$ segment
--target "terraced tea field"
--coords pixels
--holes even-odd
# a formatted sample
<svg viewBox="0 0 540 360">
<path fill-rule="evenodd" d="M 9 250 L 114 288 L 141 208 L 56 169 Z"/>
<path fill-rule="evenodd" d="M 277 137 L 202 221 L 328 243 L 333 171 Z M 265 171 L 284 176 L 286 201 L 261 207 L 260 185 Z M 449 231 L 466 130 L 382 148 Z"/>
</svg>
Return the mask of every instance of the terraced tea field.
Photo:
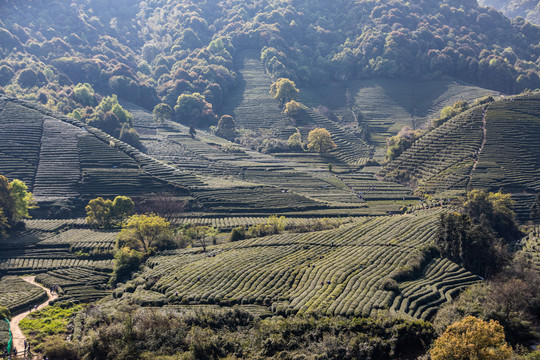
<svg viewBox="0 0 540 360">
<path fill-rule="evenodd" d="M 540 95 L 536 94 L 512 98 L 507 98 L 489 105 L 486 115 L 486 134 L 485 145 L 479 156 L 477 166 L 471 177 L 471 185 L 476 188 L 482 188 L 495 190 L 501 188 L 511 192 L 527 192 L 535 194 L 540 190 L 540 141 Z"/>
<path fill-rule="evenodd" d="M 422 318 L 430 318 L 439 305 L 449 300 L 459 289 L 479 279 L 449 261 L 435 258 L 426 266 L 420 278 L 400 284 L 397 292 L 382 289 L 382 282 L 395 271 L 406 264 L 411 257 L 432 241 L 440 211 L 419 211 L 414 215 L 375 218 L 365 217 L 354 223 L 333 230 L 302 234 L 283 234 L 235 242 L 213 247 L 209 250 L 212 256 L 194 249 L 172 251 L 149 259 L 148 268 L 142 275 L 146 282 L 156 283 L 148 290 L 140 287 L 135 291 L 141 291 L 159 301 L 187 304 L 257 304 L 267 306 L 276 314 L 316 313 L 331 315 L 370 315 L 384 308 Z M 414 287 L 423 288 L 421 293 L 414 291 Z"/>
<path fill-rule="evenodd" d="M 0 279 L 0 305 L 8 308 L 11 313 L 15 313 L 27 310 L 32 305 L 42 302 L 47 299 L 47 293 L 41 288 L 31 284 L 16 276 L 5 276 Z"/>
<path fill-rule="evenodd" d="M 0 275 L 11 275 L 37 274 L 36 280 L 45 286 L 56 285 L 60 286 L 60 297 L 58 301 L 65 301 L 84 302 L 97 300 L 109 294 L 105 287 L 113 268 L 113 249 L 116 239 L 117 232 L 92 230 L 87 228 L 84 220 L 80 219 L 72 220 L 29 220 L 25 230 L 2 241 L 2 252 L 0 252 Z M 28 291 L 28 286 L 35 287 L 14 276 L 3 276 L 0 281 L 0 293 L 11 286 L 9 282 L 4 286 L 3 281 L 15 281 Z M 28 302 L 38 302 L 34 299 L 39 295 L 28 296 Z M 0 305 L 10 302 L 0 295 Z M 20 294 L 25 293 L 22 289 Z"/>
<path fill-rule="evenodd" d="M 1 102 L 5 104 L 0 114 L 0 133 L 2 140 L 0 147 L 0 172 L 11 179 L 19 178 L 25 181 L 38 200 L 46 200 L 52 198 L 64 198 L 84 196 L 113 195 L 136 195 L 161 189 L 169 182 L 173 182 L 179 186 L 198 185 L 203 184 L 192 175 L 166 166 L 109 136 L 74 119 L 53 112 L 46 108 L 24 101 L 0 97 Z"/>
<path fill-rule="evenodd" d="M 224 113 L 232 115 L 237 123 L 237 126 L 253 130 L 261 129 L 282 128 L 291 121 L 283 114 L 277 101 L 272 98 L 269 92 L 272 81 L 271 77 L 266 73 L 263 65 L 260 61 L 258 52 L 244 54 L 239 61 L 239 72 L 240 76 L 238 81 L 240 85 L 234 89 L 225 104 Z"/>
<path fill-rule="evenodd" d="M 484 111 L 482 107 L 477 107 L 451 119 L 427 134 L 414 143 L 412 147 L 407 150 L 395 160 L 391 162 L 382 170 L 381 174 L 391 178 L 406 174 L 412 183 L 416 184 L 417 191 L 431 193 L 453 189 L 467 189 L 476 154 L 480 148 L 483 136 L 482 123 Z"/>
<path fill-rule="evenodd" d="M 414 184 L 417 192 L 432 194 L 447 190 L 459 190 L 463 191 L 473 188 L 485 189 L 491 191 L 502 190 L 512 194 L 516 203 L 515 210 L 521 221 L 527 221 L 529 217 L 529 210 L 540 187 L 540 145 L 538 141 L 540 134 L 540 95 L 533 94 L 506 98 L 482 107 L 477 107 L 458 115 L 419 139 L 413 146 L 385 167 L 380 173 L 388 178 L 396 178 Z"/>
<path fill-rule="evenodd" d="M 453 81 L 405 82 L 400 80 L 378 79 L 351 82 L 345 85 L 332 84 L 322 87 L 301 89 L 300 97 L 302 102 L 311 107 L 322 105 L 326 106 L 344 123 L 353 123 L 357 121 L 352 113 L 351 108 L 360 114 L 360 122 L 369 129 L 372 143 L 377 149 L 377 158 L 383 158 L 387 137 L 395 135 L 405 126 L 413 128 L 418 128 L 424 125 L 428 119 L 437 118 L 442 108 L 461 100 L 469 101 L 489 95 L 496 95 L 497 93 L 493 91 Z"/>
</svg>

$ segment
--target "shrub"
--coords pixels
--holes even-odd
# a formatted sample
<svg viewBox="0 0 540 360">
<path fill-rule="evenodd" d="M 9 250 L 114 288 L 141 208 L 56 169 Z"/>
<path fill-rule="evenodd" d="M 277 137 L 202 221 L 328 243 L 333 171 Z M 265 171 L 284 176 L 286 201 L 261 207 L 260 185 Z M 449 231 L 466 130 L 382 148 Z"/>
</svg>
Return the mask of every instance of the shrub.
<svg viewBox="0 0 540 360">
<path fill-rule="evenodd" d="M 114 284 L 130 276 L 133 272 L 138 270 L 140 265 L 147 255 L 145 253 L 134 250 L 127 247 L 121 247 L 115 254 L 114 259 L 113 274 L 110 281 L 111 284 Z"/>
<path fill-rule="evenodd" d="M 246 238 L 246 230 L 244 226 L 239 226 L 232 229 L 228 239 L 231 242 L 242 240 Z"/>
</svg>

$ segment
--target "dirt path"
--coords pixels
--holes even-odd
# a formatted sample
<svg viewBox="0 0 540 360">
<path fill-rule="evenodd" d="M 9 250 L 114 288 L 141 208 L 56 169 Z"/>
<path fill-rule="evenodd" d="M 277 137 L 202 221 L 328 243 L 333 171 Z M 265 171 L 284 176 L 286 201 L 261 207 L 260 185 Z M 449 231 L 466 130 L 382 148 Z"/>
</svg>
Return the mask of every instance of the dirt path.
<svg viewBox="0 0 540 360">
<path fill-rule="evenodd" d="M 478 163 L 479 157 L 485 145 L 487 138 L 487 127 L 486 122 L 487 110 L 487 106 L 486 106 L 483 111 L 482 125 L 483 133 L 483 138 L 480 146 L 476 154 L 473 166 L 470 172 L 469 183 L 469 187 L 472 180 L 473 174 L 476 169 Z"/>
<path fill-rule="evenodd" d="M 27 311 L 13 317 L 10 323 L 13 339 L 13 344 L 14 348 L 18 351 L 24 350 L 24 342 L 25 338 L 19 326 L 19 322 L 31 312 Z M 35 276 L 26 276 L 22 278 L 22 279 L 31 284 L 41 287 L 46 291 L 48 296 L 48 300 L 38 305 L 37 310 L 41 309 L 49 305 L 50 301 L 51 301 L 59 297 L 57 294 L 51 294 L 50 290 L 42 286 L 35 281 Z"/>
</svg>

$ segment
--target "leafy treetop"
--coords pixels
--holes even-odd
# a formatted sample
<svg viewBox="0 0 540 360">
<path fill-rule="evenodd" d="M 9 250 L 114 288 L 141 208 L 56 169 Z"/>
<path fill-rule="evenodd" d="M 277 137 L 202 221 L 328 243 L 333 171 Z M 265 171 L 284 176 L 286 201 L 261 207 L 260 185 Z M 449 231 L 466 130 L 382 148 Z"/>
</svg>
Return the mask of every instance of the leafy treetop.
<svg viewBox="0 0 540 360">
<path fill-rule="evenodd" d="M 445 360 L 449 359 L 458 360 L 468 360 L 472 359 L 481 360 L 501 360 L 510 359 L 513 353 L 511 348 L 506 344 L 503 327 L 496 321 L 492 320 L 486 322 L 473 316 L 469 316 L 448 327 L 444 333 L 436 340 L 430 353 L 433 360 Z"/>
<path fill-rule="evenodd" d="M 270 89 L 270 93 L 274 98 L 279 100 L 283 105 L 287 101 L 296 100 L 299 92 L 297 88 L 295 83 L 289 79 L 285 78 L 280 78 L 272 84 Z"/>
<path fill-rule="evenodd" d="M 309 132 L 308 137 L 308 142 L 307 146 L 308 150 L 319 152 L 321 154 L 333 149 L 337 148 L 337 146 L 333 141 L 330 133 L 326 129 L 322 128 L 317 128 Z"/>
</svg>

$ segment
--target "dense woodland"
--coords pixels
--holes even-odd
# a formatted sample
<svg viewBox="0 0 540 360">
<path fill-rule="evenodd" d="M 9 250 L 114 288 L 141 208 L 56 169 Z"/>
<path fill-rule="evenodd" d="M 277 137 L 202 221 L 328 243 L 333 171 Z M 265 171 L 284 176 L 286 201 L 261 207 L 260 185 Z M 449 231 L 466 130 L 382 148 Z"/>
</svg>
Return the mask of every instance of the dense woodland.
<svg viewBox="0 0 540 360">
<path fill-rule="evenodd" d="M 235 58 L 240 51 L 248 49 L 260 51 L 261 59 L 274 78 L 285 77 L 303 84 L 310 83 L 322 84 L 328 81 L 372 77 L 391 77 L 435 79 L 451 77 L 511 94 L 538 86 L 539 28 L 521 19 L 510 20 L 492 8 L 479 7 L 475 1 L 423 1 L 415 4 L 397 1 L 382 4 L 374 1 L 354 2 L 343 1 L 291 2 L 257 1 L 247 4 L 242 1 L 218 2 L 131 1 L 78 3 L 65 4 L 62 0 L 50 3 L 14 4 L 6 8 L 0 21 L 3 58 L 0 64 L 0 84 L 6 93 L 37 100 L 67 114 L 79 108 L 96 105 L 94 101 L 75 96 L 74 85 L 88 83 L 100 94 L 112 94 L 152 110 L 160 100 L 174 107 L 179 96 L 185 93 L 201 93 L 216 113 L 220 113 L 225 95 L 236 85 Z"/>
<path fill-rule="evenodd" d="M 540 289 L 540 43 L 539 5 L 531 1 L 419 0 L 274 0 L 0 1 L 0 249 L 0 350 L 13 349 L 6 320 L 48 298 L 45 287 L 55 291 L 59 297 L 43 310 L 32 312 L 19 323 L 34 353 L 53 359 L 434 359 L 539 359 Z"/>
</svg>

